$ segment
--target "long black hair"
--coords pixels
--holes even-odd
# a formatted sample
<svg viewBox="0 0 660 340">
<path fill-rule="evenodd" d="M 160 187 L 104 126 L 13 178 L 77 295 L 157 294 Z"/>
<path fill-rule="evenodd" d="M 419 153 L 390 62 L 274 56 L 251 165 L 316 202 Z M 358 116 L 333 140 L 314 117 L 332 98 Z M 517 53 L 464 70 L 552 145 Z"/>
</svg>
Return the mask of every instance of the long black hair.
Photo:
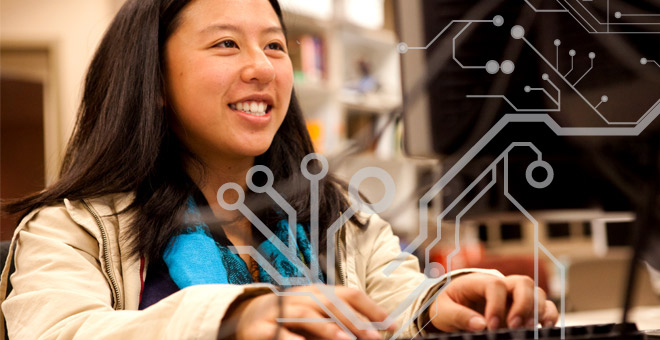
<svg viewBox="0 0 660 340">
<path fill-rule="evenodd" d="M 42 191 L 5 205 L 3 209 L 10 213 L 25 213 L 43 206 L 60 203 L 63 198 L 75 200 L 102 196 L 115 193 L 134 193 L 135 199 L 122 213 L 132 213 L 131 227 L 126 235 L 131 244 L 130 255 L 159 258 L 171 237 L 180 233 L 181 215 L 186 202 L 198 189 L 185 171 L 184 160 L 196 159 L 176 137 L 170 128 L 171 115 L 165 94 L 163 51 L 166 42 L 179 25 L 180 13 L 191 0 L 128 0 L 120 10 L 106 32 L 91 63 L 86 77 L 83 96 L 74 132 L 69 142 L 57 182 Z M 276 188 L 298 212 L 298 223 L 309 224 L 310 217 L 308 181 L 301 175 L 300 164 L 303 158 L 314 151 L 295 95 L 293 92 L 288 112 L 269 149 L 254 161 L 271 169 L 276 180 Z M 321 233 L 348 208 L 344 185 L 330 175 L 320 182 L 319 204 Z M 261 207 L 257 214 L 268 226 L 282 218 L 273 203 L 257 197 L 256 193 L 248 193 L 250 204 Z M 277 0 L 268 0 L 277 14 L 283 28 L 282 12 Z"/>
</svg>

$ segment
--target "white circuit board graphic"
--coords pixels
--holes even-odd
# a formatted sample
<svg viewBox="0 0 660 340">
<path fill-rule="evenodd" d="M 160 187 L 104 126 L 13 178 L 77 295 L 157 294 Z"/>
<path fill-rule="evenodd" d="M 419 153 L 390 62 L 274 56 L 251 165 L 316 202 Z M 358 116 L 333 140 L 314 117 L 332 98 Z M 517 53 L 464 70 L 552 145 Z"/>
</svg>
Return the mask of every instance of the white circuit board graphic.
<svg viewBox="0 0 660 340">
<path fill-rule="evenodd" d="M 526 38 L 526 28 L 514 22 L 519 18 L 508 18 L 496 13 L 491 19 L 477 18 L 460 18 L 450 21 L 426 46 L 409 46 L 405 41 L 399 44 L 396 49 L 402 54 L 429 50 L 434 44 L 444 46 L 446 50 L 439 53 L 451 54 L 451 60 L 463 70 L 479 70 L 490 75 L 502 74 L 509 75 L 516 71 L 515 61 L 491 59 L 482 64 L 471 64 L 461 59 L 460 45 L 465 33 L 475 25 L 489 25 L 494 30 L 508 29 L 509 42 L 522 41 L 524 47 L 537 58 L 545 72 L 539 72 L 541 86 L 533 87 L 528 85 L 521 88 L 524 93 L 539 91 L 546 97 L 546 104 L 541 107 L 525 107 L 503 93 L 465 94 L 465 100 L 478 98 L 501 100 L 511 111 L 500 118 L 442 177 L 419 201 L 420 223 L 417 237 L 404 249 L 405 254 L 420 251 L 420 247 L 425 244 L 426 265 L 432 267 L 441 265 L 428 262 L 430 250 L 441 240 L 441 227 L 443 219 L 470 193 L 474 196 L 460 211 L 454 211 L 457 230 L 463 215 L 496 183 L 497 163 L 504 162 L 504 195 L 534 226 L 534 262 L 535 283 L 538 287 L 538 272 L 539 250 L 557 267 L 561 277 L 560 326 L 563 334 L 565 306 L 565 267 L 539 242 L 537 221 L 509 191 L 508 154 L 514 147 L 526 147 L 532 149 L 539 157 L 527 167 L 526 179 L 530 187 L 541 189 L 553 182 L 553 167 L 544 160 L 542 152 L 532 143 L 521 142 L 512 144 L 451 202 L 445 202 L 437 221 L 437 237 L 429 243 L 427 227 L 429 205 L 480 151 L 484 149 L 507 125 L 518 123 L 544 123 L 556 136 L 639 136 L 660 114 L 660 89 L 651 92 L 646 111 L 627 113 L 628 119 L 621 119 L 603 110 L 617 93 L 594 95 L 593 91 L 582 91 L 580 85 L 593 72 L 603 72 L 598 66 L 598 55 L 592 51 L 583 51 L 581 45 L 563 47 L 561 37 L 556 37 L 552 40 L 553 50 L 542 51 L 531 41 Z M 636 35 L 649 36 L 651 44 L 660 45 L 660 13 L 643 11 L 623 1 L 597 0 L 571 0 L 541 1 L 525 0 L 518 4 L 525 10 L 533 12 L 533 16 L 554 15 L 556 22 L 575 22 L 583 29 L 582 35 L 602 39 L 595 36 L 612 36 L 610 43 L 624 42 L 621 37 Z M 582 102 L 584 108 L 578 112 L 582 115 L 594 117 L 577 120 L 582 124 L 561 124 L 567 121 L 562 98 L 569 96 Z M 637 62 L 637 67 L 657 68 L 660 56 L 656 55 L 637 55 L 635 59 L 628 59 L 629 63 Z M 451 270 L 451 260 L 460 250 L 458 229 L 455 234 L 455 249 L 447 258 L 447 273 Z M 530 173 L 537 168 L 543 168 L 547 177 L 541 181 L 535 180 Z M 390 273 L 398 266 L 396 261 L 386 268 L 386 273 Z M 655 69 L 647 71 L 660 78 L 660 73 Z M 514 23 L 504 28 L 505 22 L 512 19 Z M 577 71 L 576 63 L 587 64 Z M 485 187 L 477 187 L 477 183 L 486 183 Z M 538 310 L 535 310 L 535 320 L 538 321 Z M 626 101 L 619 96 L 618 101 Z M 569 59 L 564 65 L 560 62 Z M 593 125 L 583 124 L 590 121 Z"/>
<path fill-rule="evenodd" d="M 437 237 L 430 241 L 427 228 L 430 204 L 456 177 L 470 161 L 509 125 L 520 123 L 536 123 L 544 125 L 558 136 L 639 136 L 660 114 L 660 90 L 656 90 L 645 109 L 639 112 L 627 112 L 625 117 L 616 114 L 617 107 L 608 108 L 614 102 L 624 100 L 616 92 L 599 93 L 591 87 L 584 89 L 591 75 L 602 72 L 599 55 L 571 39 L 565 40 L 560 36 L 550 37 L 553 50 L 541 50 L 528 36 L 532 30 L 504 14 L 494 13 L 488 18 L 457 18 L 449 22 L 424 46 L 410 46 L 404 41 L 396 46 L 398 53 L 420 53 L 436 45 L 447 46 L 448 61 L 466 71 L 479 72 L 492 77 L 515 75 L 518 66 L 514 60 L 489 58 L 480 64 L 464 58 L 462 54 L 464 40 L 471 39 L 470 31 L 477 26 L 486 25 L 506 37 L 507 44 L 516 44 L 535 58 L 539 64 L 538 85 L 520 85 L 519 96 L 541 93 L 547 105 L 529 106 L 505 93 L 467 93 L 462 100 L 500 100 L 509 112 L 501 116 L 419 200 L 419 228 L 417 237 L 410 242 L 398 259 L 385 268 L 384 275 L 390 275 L 410 253 L 423 253 L 428 278 L 397 307 L 383 323 L 372 323 L 362 320 L 335 296 L 332 286 L 325 286 L 322 292 L 337 308 L 360 329 L 386 329 L 423 292 L 438 282 L 438 275 L 451 271 L 451 259 L 460 251 L 459 232 L 455 233 L 455 249 L 447 258 L 447 269 L 429 261 L 429 251 L 441 238 L 440 228 L 444 217 L 450 213 L 455 214 L 458 228 L 462 217 L 498 180 L 499 167 L 503 167 L 505 197 L 535 226 L 534 235 L 535 283 L 538 287 L 538 262 L 540 252 L 549 258 L 561 273 L 562 287 L 560 309 L 560 326 L 564 326 L 565 267 L 538 239 L 538 223 L 509 190 L 509 154 L 514 148 L 530 149 L 537 157 L 528 166 L 525 178 L 528 185 L 538 189 L 548 186 L 555 179 L 552 164 L 543 158 L 543 151 L 533 143 L 525 141 L 510 143 L 453 202 L 445 202 L 442 212 L 437 219 Z M 619 44 L 621 36 L 650 36 L 660 46 L 660 13 L 644 11 L 623 1 L 605 0 L 555 0 L 551 1 L 517 0 L 516 4 L 522 12 L 532 13 L 535 19 L 549 16 L 581 28 L 581 34 L 597 39 L 601 36 L 612 37 L 610 43 Z M 337 230 L 359 210 L 380 213 L 392 203 L 395 191 L 394 182 L 388 173 L 381 169 L 372 167 L 360 170 L 350 181 L 349 190 L 352 206 L 327 230 L 327 266 L 329 283 L 333 285 Z M 299 266 L 305 278 L 284 278 L 252 247 L 233 247 L 232 251 L 241 254 L 249 254 L 282 285 L 293 285 L 319 281 L 313 275 L 320 263 L 311 263 L 308 268 L 299 259 L 292 248 L 279 241 L 244 203 L 245 194 L 239 184 L 226 184 L 218 190 L 218 201 L 226 210 L 239 210 L 266 237 L 273 240 L 291 262 Z M 318 182 L 328 174 L 328 161 L 320 154 L 310 154 L 301 163 L 302 173 L 310 183 L 311 211 L 311 241 L 313 249 L 318 249 L 320 239 L 318 221 Z M 247 184 L 251 191 L 268 194 L 289 217 L 289 225 L 296 225 L 296 213 L 281 195 L 274 190 L 272 172 L 265 167 L 257 166 L 248 173 Z M 380 202 L 371 205 L 361 200 L 356 188 L 367 178 L 376 178 L 384 184 L 386 193 Z M 660 77 L 660 55 L 640 55 L 630 53 L 622 57 L 634 69 L 644 68 L 649 77 Z M 335 321 L 347 334 L 352 333 L 327 309 L 329 319 L 311 319 L 279 320 L 290 322 Z M 429 307 L 431 299 L 390 338 L 400 338 L 402 331 Z M 227 189 L 239 192 L 239 201 L 230 204 L 222 200 Z M 251 179 L 257 171 L 264 173 L 268 179 L 264 186 L 256 186 Z M 319 161 L 322 171 L 316 174 L 310 173 L 306 166 L 312 160 Z M 469 194 L 474 196 L 466 206 L 458 208 L 457 203 Z M 536 169 L 542 169 L 546 176 L 541 181 L 530 174 Z M 581 103 L 580 111 L 568 109 L 567 100 Z M 479 1 L 484 7 L 504 1 Z M 440 293 L 451 280 L 450 276 L 434 296 Z M 281 297 L 295 293 L 274 291 Z M 538 324 L 538 304 L 535 303 L 535 320 Z M 292 233 L 289 244 L 294 245 Z M 476 186 L 485 182 L 486 186 Z"/>
</svg>

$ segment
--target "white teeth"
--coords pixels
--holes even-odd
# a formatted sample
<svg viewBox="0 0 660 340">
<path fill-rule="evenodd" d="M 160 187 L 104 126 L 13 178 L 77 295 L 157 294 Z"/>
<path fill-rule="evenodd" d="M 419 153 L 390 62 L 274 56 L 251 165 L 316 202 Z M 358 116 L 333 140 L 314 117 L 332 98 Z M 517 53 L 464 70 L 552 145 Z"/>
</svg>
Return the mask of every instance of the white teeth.
<svg viewBox="0 0 660 340">
<path fill-rule="evenodd" d="M 251 102 L 245 102 L 233 104 L 229 104 L 230 108 L 235 110 L 242 111 L 249 114 L 257 116 L 264 116 L 269 106 L 264 102 L 249 101 Z"/>
</svg>

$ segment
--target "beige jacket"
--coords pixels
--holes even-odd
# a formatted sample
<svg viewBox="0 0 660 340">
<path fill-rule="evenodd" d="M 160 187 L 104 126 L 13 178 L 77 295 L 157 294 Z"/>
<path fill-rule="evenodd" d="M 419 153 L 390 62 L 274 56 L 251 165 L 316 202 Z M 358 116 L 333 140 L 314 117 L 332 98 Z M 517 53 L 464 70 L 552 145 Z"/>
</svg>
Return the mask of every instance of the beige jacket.
<svg viewBox="0 0 660 340">
<path fill-rule="evenodd" d="M 144 260 L 128 257 L 125 251 L 127 245 L 124 237 L 130 218 L 127 214 L 113 215 L 128 205 L 132 196 L 120 194 L 91 200 L 75 201 L 64 200 L 63 204 L 35 210 L 25 217 L 16 230 L 7 264 L 0 283 L 1 318 L 6 318 L 9 339 L 215 339 L 222 319 L 230 304 L 239 298 L 271 291 L 265 284 L 236 285 L 204 285 L 188 287 L 141 311 L 137 310 L 147 266 Z M 414 314 L 442 284 L 444 277 L 430 288 L 421 289 L 419 296 L 408 302 L 405 298 L 418 287 L 425 277 L 420 273 L 417 259 L 410 255 L 391 276 L 386 277 L 380 272 L 400 251 L 399 240 L 393 234 L 389 225 L 376 215 L 361 214 L 369 226 L 362 229 L 348 222 L 340 231 L 336 253 L 336 282 L 362 290 L 388 311 L 403 310 L 398 319 L 399 325 L 406 326 L 399 336 L 413 336 L 423 323 L 423 315 L 416 319 Z M 14 247 L 15 272 L 11 277 L 13 289 L 6 298 L 8 269 Z"/>
</svg>

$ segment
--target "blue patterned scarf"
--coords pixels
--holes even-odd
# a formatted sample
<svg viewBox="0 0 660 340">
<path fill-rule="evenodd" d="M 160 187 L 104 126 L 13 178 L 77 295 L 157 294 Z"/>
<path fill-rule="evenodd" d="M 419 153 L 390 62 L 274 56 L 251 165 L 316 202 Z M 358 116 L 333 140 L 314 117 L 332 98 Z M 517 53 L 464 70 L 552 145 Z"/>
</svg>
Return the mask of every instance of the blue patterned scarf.
<svg viewBox="0 0 660 340">
<path fill-rule="evenodd" d="M 226 246 L 222 245 L 214 239 L 207 224 L 203 220 L 194 198 L 190 196 L 184 215 L 184 221 L 185 231 L 171 239 L 165 252 L 163 258 L 172 279 L 180 289 L 193 285 L 206 284 L 246 284 L 254 282 L 244 261 Z M 304 277 L 302 271 L 283 254 L 273 243 L 271 239 L 266 239 L 256 249 L 275 269 L 284 278 Z M 298 258 L 307 266 L 316 259 L 310 245 L 306 232 L 301 224 L 296 225 L 296 246 Z M 287 220 L 282 220 L 271 228 L 275 237 L 279 238 L 287 247 L 291 232 Z M 287 286 L 276 281 L 259 265 L 259 282 Z M 314 274 L 324 283 L 322 272 L 318 271 Z"/>
</svg>

